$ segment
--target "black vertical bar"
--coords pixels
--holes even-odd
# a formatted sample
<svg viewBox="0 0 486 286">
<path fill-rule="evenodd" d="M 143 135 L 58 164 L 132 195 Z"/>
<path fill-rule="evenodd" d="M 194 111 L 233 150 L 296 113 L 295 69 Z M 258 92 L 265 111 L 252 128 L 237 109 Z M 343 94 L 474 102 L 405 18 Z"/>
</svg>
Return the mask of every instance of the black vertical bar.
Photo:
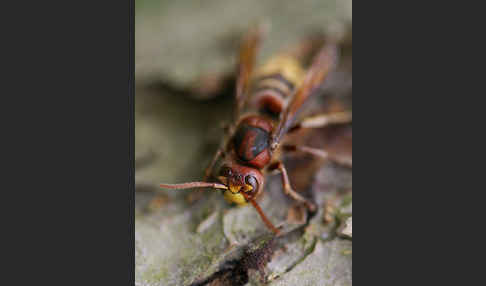
<svg viewBox="0 0 486 286">
<path fill-rule="evenodd" d="M 129 28 L 130 32 L 129 37 L 130 50 L 129 67 L 129 139 L 129 219 L 128 217 L 130 232 L 128 249 L 130 250 L 129 261 L 129 285 L 135 285 L 135 166 L 134 161 L 135 155 L 135 119 L 134 115 L 135 95 L 135 63 L 134 59 L 135 47 L 135 0 L 130 0 L 130 11 Z"/>
<path fill-rule="evenodd" d="M 3 258 L 7 263 L 2 272 L 3 278 L 24 285 L 115 285 L 134 284 L 134 0 L 122 1 L 86 1 L 5 2 L 2 8 L 2 20 L 10 25 L 2 34 L 2 66 L 3 72 L 1 113 L 2 147 L 2 218 Z M 127 250 L 127 223 L 129 224 L 128 255 Z M 129 166 L 127 178 L 127 144 Z M 127 209 L 127 186 L 129 192 Z"/>
</svg>

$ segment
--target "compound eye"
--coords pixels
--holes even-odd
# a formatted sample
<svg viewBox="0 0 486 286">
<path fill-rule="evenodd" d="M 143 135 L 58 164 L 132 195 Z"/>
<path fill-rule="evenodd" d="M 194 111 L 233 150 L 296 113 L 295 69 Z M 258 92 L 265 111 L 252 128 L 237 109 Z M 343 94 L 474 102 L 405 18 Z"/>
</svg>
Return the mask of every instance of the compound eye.
<svg viewBox="0 0 486 286">
<path fill-rule="evenodd" d="M 258 189 L 258 182 L 254 176 L 252 175 L 247 175 L 245 178 L 245 183 L 251 186 L 252 188 L 253 189 L 249 192 L 256 192 Z"/>
<path fill-rule="evenodd" d="M 232 175 L 232 171 L 230 167 L 225 166 L 221 168 L 220 172 L 220 176 L 229 177 Z"/>
</svg>

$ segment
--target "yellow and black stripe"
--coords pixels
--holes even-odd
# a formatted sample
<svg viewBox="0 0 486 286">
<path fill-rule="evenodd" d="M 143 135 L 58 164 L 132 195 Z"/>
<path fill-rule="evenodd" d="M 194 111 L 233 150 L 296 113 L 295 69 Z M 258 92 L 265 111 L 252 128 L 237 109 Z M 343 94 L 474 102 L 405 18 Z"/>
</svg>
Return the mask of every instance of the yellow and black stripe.
<svg viewBox="0 0 486 286">
<path fill-rule="evenodd" d="M 277 119 L 287 103 L 289 98 L 301 83 L 304 76 L 305 72 L 301 65 L 295 58 L 282 54 L 272 58 L 256 70 L 252 77 L 252 82 L 251 99 L 248 107 L 256 111 L 261 114 L 269 115 L 274 118 Z"/>
</svg>

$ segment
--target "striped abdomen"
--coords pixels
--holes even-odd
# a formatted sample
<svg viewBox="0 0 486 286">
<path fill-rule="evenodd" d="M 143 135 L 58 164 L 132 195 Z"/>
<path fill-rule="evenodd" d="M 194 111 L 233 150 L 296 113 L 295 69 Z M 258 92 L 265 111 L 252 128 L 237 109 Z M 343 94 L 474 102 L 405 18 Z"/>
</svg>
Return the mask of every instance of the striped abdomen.
<svg viewBox="0 0 486 286">
<path fill-rule="evenodd" d="M 248 108 L 263 115 L 270 115 L 273 119 L 277 119 L 279 115 L 285 107 L 290 97 L 301 82 L 305 72 L 298 61 L 291 57 L 282 54 L 271 59 L 254 73 L 251 92 L 251 97 L 249 103 Z"/>
<path fill-rule="evenodd" d="M 304 72 L 299 63 L 295 60 L 287 56 L 278 56 L 273 58 L 257 70 L 253 76 L 250 99 L 245 109 L 246 113 L 241 120 L 232 139 L 233 147 L 236 154 L 240 162 L 245 165 L 262 169 L 271 159 L 271 153 L 269 149 L 272 131 L 277 122 L 276 121 L 288 102 L 290 97 L 298 86 L 304 76 Z"/>
</svg>

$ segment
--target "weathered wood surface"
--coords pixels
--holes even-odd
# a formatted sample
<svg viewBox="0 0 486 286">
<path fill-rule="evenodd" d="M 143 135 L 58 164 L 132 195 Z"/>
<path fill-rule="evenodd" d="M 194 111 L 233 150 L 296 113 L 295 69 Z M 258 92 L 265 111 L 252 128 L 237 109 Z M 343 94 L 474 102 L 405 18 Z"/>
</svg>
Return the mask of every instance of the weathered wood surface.
<svg viewBox="0 0 486 286">
<path fill-rule="evenodd" d="M 307 192 L 315 197 L 320 209 L 303 228 L 298 226 L 307 215 L 282 193 L 278 175 L 269 179 L 262 205 L 273 221 L 283 223 L 288 230 L 296 229 L 283 237 L 273 240 L 255 211 L 250 207 L 233 207 L 227 204 L 218 192 L 209 192 L 198 200 L 193 200 L 196 196 L 189 190 L 160 191 L 157 186 L 161 182 L 173 183 L 200 179 L 222 135 L 221 124 L 230 117 L 231 97 L 225 96 L 203 101 L 186 96 L 182 90 L 198 83 L 198 79 L 209 73 L 226 73 L 234 69 L 235 44 L 242 32 L 255 20 L 264 19 L 272 24 L 260 58 L 264 58 L 283 45 L 292 43 L 306 33 L 319 30 L 342 34 L 351 20 L 351 1 L 230 1 L 214 0 L 198 2 L 137 0 L 136 19 L 136 189 L 136 285 L 237 285 L 262 285 L 352 285 L 352 242 L 349 236 L 341 233 L 345 225 L 338 229 L 351 215 L 352 170 L 329 163 L 323 164 L 317 171 L 309 175 Z M 334 76 L 329 93 L 350 96 L 351 72 L 349 67 L 345 71 Z M 293 172 L 297 179 L 306 177 L 303 170 Z"/>
</svg>

